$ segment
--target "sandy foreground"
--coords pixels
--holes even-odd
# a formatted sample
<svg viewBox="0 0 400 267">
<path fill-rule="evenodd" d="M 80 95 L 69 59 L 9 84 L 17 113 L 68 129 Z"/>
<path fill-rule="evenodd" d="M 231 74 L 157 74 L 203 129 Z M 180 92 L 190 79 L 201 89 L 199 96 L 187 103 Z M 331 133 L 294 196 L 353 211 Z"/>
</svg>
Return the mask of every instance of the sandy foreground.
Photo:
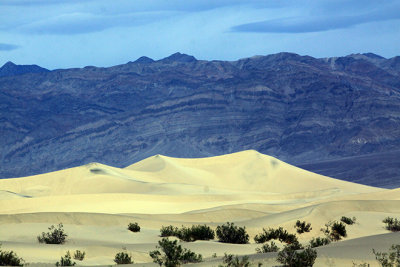
<svg viewBox="0 0 400 267">
<path fill-rule="evenodd" d="M 78 265 L 114 265 L 114 256 L 124 248 L 132 255 L 136 266 L 158 266 L 151 262 L 148 252 L 155 249 L 159 236 L 159 230 L 162 225 L 189 226 L 196 224 L 206 224 L 214 228 L 228 221 L 245 227 L 250 235 L 250 244 L 243 245 L 225 244 L 213 241 L 180 242 L 181 245 L 203 255 L 205 261 L 198 266 L 218 266 L 224 253 L 249 255 L 255 267 L 260 262 L 265 266 L 277 266 L 276 253 L 258 254 L 254 250 L 262 245 L 256 244 L 252 238 L 264 228 L 281 226 L 295 234 L 294 224 L 298 220 L 311 222 L 313 230 L 299 236 L 299 241 L 305 245 L 312 237 L 324 236 L 320 230 L 328 221 L 339 220 L 342 216 L 357 217 L 357 224 L 347 227 L 348 237 L 342 241 L 318 248 L 318 256 L 315 266 L 352 266 L 352 262 L 360 263 L 365 262 L 373 266 L 379 266 L 371 250 L 387 251 L 392 244 L 400 244 L 400 234 L 386 231 L 382 220 L 387 216 L 400 217 L 400 189 L 389 190 L 356 184 L 334 179 L 306 171 L 254 151 L 244 151 L 237 153 L 216 157 L 196 159 L 179 159 L 159 155 L 151 157 L 122 169 L 94 163 L 78 167 L 30 177 L 0 180 L 0 241 L 3 250 L 13 250 L 31 266 L 53 266 L 67 250 L 74 251 L 78 249 L 86 252 L 86 258 Z M 67 242 L 62 245 L 38 244 L 37 236 L 51 225 L 62 222 L 68 235 Z M 126 229 L 129 222 L 138 222 L 142 232 L 133 233 Z M 216 252 L 217 258 L 211 257 Z"/>
</svg>

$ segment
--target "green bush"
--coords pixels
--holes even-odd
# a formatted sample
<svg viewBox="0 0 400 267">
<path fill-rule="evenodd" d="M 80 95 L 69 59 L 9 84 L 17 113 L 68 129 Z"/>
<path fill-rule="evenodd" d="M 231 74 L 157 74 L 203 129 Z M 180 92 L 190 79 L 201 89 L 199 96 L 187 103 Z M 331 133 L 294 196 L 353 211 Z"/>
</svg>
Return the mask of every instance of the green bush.
<svg viewBox="0 0 400 267">
<path fill-rule="evenodd" d="M 340 222 L 334 222 L 331 227 L 331 234 L 330 234 L 333 240 L 339 240 L 343 237 L 347 237 L 347 233 L 345 224 L 344 224 Z"/>
<path fill-rule="evenodd" d="M 215 238 L 215 231 L 208 226 L 204 225 L 195 225 L 191 227 L 191 239 L 194 240 L 211 240 Z"/>
<path fill-rule="evenodd" d="M 83 261 L 85 257 L 86 252 L 85 254 L 85 252 L 81 252 L 80 250 L 76 250 L 74 254 L 74 259 L 76 260 Z"/>
<path fill-rule="evenodd" d="M 310 232 L 312 230 L 311 225 L 311 223 L 307 223 L 304 221 L 302 222 L 299 220 L 298 219 L 294 227 L 295 228 L 296 228 L 297 233 L 300 234 L 304 233 L 305 232 Z"/>
<path fill-rule="evenodd" d="M 303 244 L 298 243 L 300 242 L 296 240 L 295 242 L 288 244 L 286 245 L 290 245 L 293 249 L 298 250 L 303 249 L 305 248 L 301 245 Z"/>
<path fill-rule="evenodd" d="M 148 253 L 153 260 L 153 262 L 158 264 L 161 266 L 171 267 L 176 266 L 180 266 L 181 264 L 201 262 L 202 260 L 202 255 L 196 254 L 188 249 L 184 248 L 177 244 L 177 240 L 171 241 L 167 238 L 164 238 L 158 242 L 157 250 L 155 250 Z"/>
<path fill-rule="evenodd" d="M 388 253 L 386 252 L 378 252 L 373 249 L 373 255 L 374 253 L 376 259 L 382 267 L 389 267 L 400 266 L 400 245 L 392 245 Z"/>
<path fill-rule="evenodd" d="M 174 236 L 184 241 L 188 242 L 192 242 L 198 240 L 207 240 L 214 239 L 215 235 L 214 231 L 208 226 L 206 225 L 194 225 L 190 227 L 186 227 L 182 226 L 181 228 L 174 227 L 170 225 L 166 227 L 162 226 L 161 231 L 160 229 L 161 237 L 165 237 Z"/>
<path fill-rule="evenodd" d="M 42 234 L 36 237 L 38 238 L 39 243 L 54 244 L 61 244 L 65 243 L 67 235 L 68 234 L 65 234 L 62 223 L 60 223 L 59 225 L 58 223 L 57 229 L 53 224 L 52 226 L 48 228 L 50 232 L 44 233 L 46 232 L 42 232 Z"/>
<path fill-rule="evenodd" d="M 184 249 L 184 252 L 181 258 L 181 260 L 182 264 L 193 263 L 201 262 L 202 260 L 202 256 L 201 254 L 197 254 L 187 249 Z"/>
<path fill-rule="evenodd" d="M 330 239 L 325 237 L 326 238 L 316 237 L 318 238 L 314 238 L 310 240 L 310 246 L 313 248 L 322 246 L 327 245 L 331 243 L 331 240 Z"/>
<path fill-rule="evenodd" d="M 341 222 L 342 222 L 348 225 L 352 225 L 356 223 L 356 217 L 350 218 L 351 217 L 342 216 L 341 218 Z"/>
<path fill-rule="evenodd" d="M 239 227 L 234 225 L 234 223 L 227 222 L 227 223 L 220 226 L 217 226 L 216 230 L 216 234 L 219 240 L 219 242 L 227 243 L 242 244 L 247 244 L 249 241 L 249 236 L 246 231 L 245 227 Z"/>
<path fill-rule="evenodd" d="M 71 256 L 69 251 L 68 250 L 63 258 L 62 256 L 60 262 L 58 262 L 57 261 L 56 266 L 75 266 L 76 264 L 76 262 L 72 262 Z"/>
<path fill-rule="evenodd" d="M 278 252 L 279 250 L 278 246 L 273 241 L 269 244 L 262 244 L 264 245 L 260 248 L 256 248 L 256 252 L 259 253 L 265 253 L 274 252 Z"/>
<path fill-rule="evenodd" d="M 214 239 L 215 235 L 214 231 L 208 226 L 204 225 L 194 225 L 190 228 L 182 227 L 182 228 L 178 230 L 178 238 L 185 241 L 190 242 L 198 240 L 207 240 Z"/>
<path fill-rule="evenodd" d="M 120 252 L 115 255 L 114 262 L 117 264 L 131 264 L 133 263 L 131 255 L 130 255 L 125 251 L 121 251 L 123 252 Z"/>
<path fill-rule="evenodd" d="M 167 226 L 162 226 L 160 230 L 160 236 L 163 237 L 177 236 L 179 235 L 178 231 L 179 232 L 178 228 L 171 225 Z"/>
<path fill-rule="evenodd" d="M 290 234 L 285 230 L 281 227 L 277 229 L 270 228 L 266 231 L 263 227 L 263 233 L 259 234 L 254 237 L 255 242 L 258 243 L 264 243 L 274 239 L 275 240 L 279 239 L 278 240 L 285 243 L 290 244 L 298 243 L 298 240 L 295 234 Z"/>
<path fill-rule="evenodd" d="M 16 253 L 13 251 L 6 251 L 0 250 L 0 266 L 23 266 L 24 259 L 18 257 Z M 0 246 L 1 248 L 1 243 Z"/>
<path fill-rule="evenodd" d="M 277 229 L 270 228 L 267 230 L 263 228 L 263 233 L 259 234 L 257 234 L 254 238 L 255 242 L 258 243 L 264 243 L 274 239 L 275 240 L 279 239 L 283 232 L 287 233 L 288 232 L 281 227 L 280 227 Z"/>
<path fill-rule="evenodd" d="M 396 217 L 395 219 L 391 217 L 386 217 L 383 221 L 386 225 L 386 229 L 393 232 L 397 232 L 400 231 L 400 222 Z"/>
<path fill-rule="evenodd" d="M 250 265 L 249 258 L 248 256 L 244 256 L 240 259 L 237 255 L 235 256 L 232 254 L 226 254 L 226 252 L 223 258 L 223 263 L 226 265 L 219 265 L 219 267 L 249 267 Z"/>
<path fill-rule="evenodd" d="M 140 232 L 140 228 L 141 229 L 137 222 L 133 223 L 129 223 L 128 226 L 128 230 L 132 231 L 133 232 Z"/>
<path fill-rule="evenodd" d="M 321 229 L 327 237 L 328 238 L 332 241 L 337 241 L 341 240 L 342 237 L 347 237 L 346 225 L 341 222 L 335 221 L 333 222 L 329 222 L 326 224 L 325 225 L 325 229 Z"/>
<path fill-rule="evenodd" d="M 313 249 L 310 247 L 308 247 L 302 251 L 296 251 L 296 247 L 295 249 L 292 245 L 286 245 L 285 248 L 278 253 L 277 261 L 288 267 L 309 267 L 313 266 L 317 257 L 317 251 Z"/>
</svg>

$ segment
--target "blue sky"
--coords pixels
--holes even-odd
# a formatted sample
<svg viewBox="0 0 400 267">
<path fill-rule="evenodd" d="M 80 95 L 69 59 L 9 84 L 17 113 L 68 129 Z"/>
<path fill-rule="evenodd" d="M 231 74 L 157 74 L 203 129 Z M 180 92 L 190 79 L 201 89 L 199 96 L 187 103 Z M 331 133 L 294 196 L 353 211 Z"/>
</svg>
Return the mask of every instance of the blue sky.
<svg viewBox="0 0 400 267">
<path fill-rule="evenodd" d="M 356 53 L 372 52 L 389 58 L 400 54 L 400 0 L 375 1 L 313 0 L 308 1 L 294 0 L 248 0 L 244 1 L 226 0 L 79 0 L 0 0 L 0 66 L 9 60 L 19 64 L 36 64 L 50 69 L 76 67 L 91 65 L 104 67 L 125 63 L 144 55 L 157 60 L 179 51 L 203 59 L 234 60 L 255 55 L 265 55 L 284 51 L 317 57 L 341 56 Z"/>
</svg>

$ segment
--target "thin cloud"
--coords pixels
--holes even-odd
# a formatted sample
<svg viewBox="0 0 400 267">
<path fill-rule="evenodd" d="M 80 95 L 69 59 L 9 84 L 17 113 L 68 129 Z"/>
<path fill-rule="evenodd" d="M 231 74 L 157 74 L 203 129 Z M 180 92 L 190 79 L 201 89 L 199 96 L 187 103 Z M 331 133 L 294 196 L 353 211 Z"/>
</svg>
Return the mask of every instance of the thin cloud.
<svg viewBox="0 0 400 267">
<path fill-rule="evenodd" d="M 297 33 L 318 32 L 346 28 L 365 23 L 398 19 L 400 19 L 400 11 L 398 7 L 396 8 L 386 8 L 365 14 L 347 15 L 333 15 L 327 14 L 323 16 L 305 16 L 289 17 L 255 22 L 238 25 L 231 28 L 232 31 L 239 32 L 253 32 L 276 33 Z"/>
<path fill-rule="evenodd" d="M 283 5 L 280 0 L 271 0 L 267 2 L 262 0 L 253 0 L 244 2 L 240 0 L 196 0 L 190 1 L 172 0 L 168 1 L 162 0 L 139 0 L 135 1 L 119 0 L 114 0 L 112 4 L 107 0 L 80 0 L 5 0 L 0 2 L 0 8 L 4 8 L 4 15 L 0 20 L 0 31 L 11 32 L 16 32 L 30 34 L 46 34 L 67 35 L 82 34 L 102 31 L 106 29 L 117 27 L 128 27 L 142 25 L 150 23 L 156 23 L 164 19 L 174 15 L 182 15 L 203 12 L 230 7 L 240 10 L 240 6 L 246 6 L 249 8 L 277 8 Z M 26 14 L 22 17 L 18 14 Z"/>
<path fill-rule="evenodd" d="M 9 51 L 14 50 L 19 48 L 19 46 L 17 45 L 12 44 L 0 43 L 0 51 Z"/>
<path fill-rule="evenodd" d="M 135 12 L 137 13 L 124 14 L 111 16 L 105 15 L 99 15 L 88 13 L 70 13 L 48 18 L 19 26 L 18 30 L 25 33 L 34 34 L 47 34 L 70 35 L 97 32 L 110 28 L 119 27 L 126 27 L 137 26 L 153 22 L 154 20 L 169 17 L 174 15 L 174 12 Z"/>
</svg>

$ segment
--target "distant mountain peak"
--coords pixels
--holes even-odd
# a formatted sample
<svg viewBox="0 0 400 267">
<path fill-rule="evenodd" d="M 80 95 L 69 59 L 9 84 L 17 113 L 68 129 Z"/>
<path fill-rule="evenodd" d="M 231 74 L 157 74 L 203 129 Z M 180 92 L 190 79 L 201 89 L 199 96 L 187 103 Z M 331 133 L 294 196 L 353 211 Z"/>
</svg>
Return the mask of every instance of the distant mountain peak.
<svg viewBox="0 0 400 267">
<path fill-rule="evenodd" d="M 342 58 L 346 58 L 361 59 L 366 60 L 375 63 L 377 63 L 385 60 L 386 58 L 383 57 L 379 55 L 372 53 L 368 52 L 370 53 L 357 53 L 348 55 Z"/>
<path fill-rule="evenodd" d="M 379 55 L 369 52 L 368 53 L 364 53 L 361 55 L 363 55 L 370 58 L 379 59 L 387 59 Z"/>
<path fill-rule="evenodd" d="M 0 69 L 0 77 L 9 76 L 20 75 L 28 73 L 34 73 L 49 72 L 49 70 L 36 65 L 18 65 L 10 61 L 9 61 L 3 65 Z"/>
<path fill-rule="evenodd" d="M 9 61 L 5 63 L 0 69 L 8 67 L 12 67 L 17 66 L 16 64 L 10 61 Z"/>
<path fill-rule="evenodd" d="M 185 54 L 178 52 L 175 53 L 167 57 L 160 60 L 162 62 L 168 63 L 175 62 L 193 62 L 198 60 L 193 56 Z"/>
<path fill-rule="evenodd" d="M 150 63 L 154 62 L 154 60 L 148 57 L 144 56 L 141 57 L 134 61 L 134 63 L 141 63 L 143 64 Z"/>
</svg>

